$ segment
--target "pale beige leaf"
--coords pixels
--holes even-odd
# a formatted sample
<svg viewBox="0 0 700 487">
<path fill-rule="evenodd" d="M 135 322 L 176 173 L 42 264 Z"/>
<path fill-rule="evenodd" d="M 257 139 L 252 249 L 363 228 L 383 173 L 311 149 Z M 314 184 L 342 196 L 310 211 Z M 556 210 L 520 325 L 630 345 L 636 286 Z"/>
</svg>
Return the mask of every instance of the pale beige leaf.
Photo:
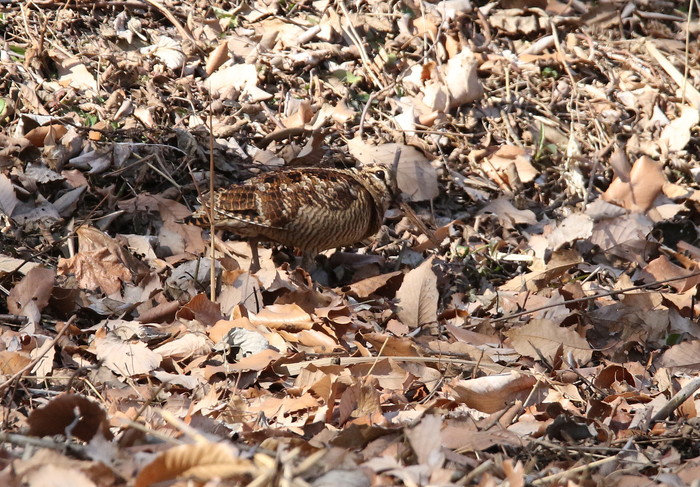
<svg viewBox="0 0 700 487">
<path fill-rule="evenodd" d="M 514 182 L 509 180 L 508 175 L 509 166 L 514 166 L 518 177 L 522 183 L 527 183 L 533 181 L 539 173 L 531 163 L 531 150 L 516 146 L 506 145 L 501 147 L 493 154 L 485 158 L 480 167 L 493 181 L 505 189 L 509 189 Z"/>
<path fill-rule="evenodd" d="M 16 196 L 14 189 L 10 180 L 5 174 L 0 174 L 0 212 L 3 212 L 6 216 L 11 216 L 15 207 L 20 203 Z"/>
<path fill-rule="evenodd" d="M 697 108 L 686 106 L 681 106 L 681 116 L 673 120 L 664 128 L 659 139 L 659 143 L 665 152 L 676 152 L 684 149 L 690 140 L 691 136 L 691 131 L 697 126 L 700 121 L 700 113 Z"/>
<path fill-rule="evenodd" d="M 31 470 L 24 476 L 22 485 L 29 487 L 63 487 L 67 486 L 76 487 L 95 487 L 96 485 L 87 475 L 76 469 L 58 465 L 48 464 L 37 467 L 37 469 Z"/>
<path fill-rule="evenodd" d="M 674 369 L 675 371 L 689 373 L 697 373 L 700 369 L 700 340 L 693 340 L 680 343 L 671 347 L 663 353 L 656 363 L 657 366 Z"/>
<path fill-rule="evenodd" d="M 492 213 L 497 217 L 500 223 L 508 228 L 512 228 L 517 224 L 525 224 L 532 225 L 538 222 L 537 221 L 534 213 L 530 210 L 518 210 L 506 197 L 500 197 L 492 201 L 479 211 L 479 214 Z"/>
<path fill-rule="evenodd" d="M 413 450 L 418 458 L 418 463 L 432 468 L 441 466 L 444 459 L 444 453 L 441 451 L 442 447 L 440 435 L 434 433 L 441 430 L 442 422 L 442 418 L 434 414 L 423 416 L 419 424 L 405 431 L 405 433 Z"/>
<path fill-rule="evenodd" d="M 566 328 L 548 319 L 536 319 L 521 327 L 504 332 L 509 338 L 513 347 L 519 354 L 537 359 L 540 352 L 543 357 L 551 362 L 555 357 L 559 348 L 563 346 L 563 352 L 565 357 L 570 354 L 581 364 L 585 364 L 591 359 L 592 351 L 588 342 L 571 328 Z"/>
<path fill-rule="evenodd" d="M 159 36 L 155 44 L 141 49 L 142 53 L 153 55 L 169 68 L 173 70 L 181 68 L 184 64 L 186 59 L 181 42 L 167 36 Z"/>
<path fill-rule="evenodd" d="M 449 108 L 456 108 L 481 98 L 484 94 L 484 88 L 477 74 L 479 65 L 472 51 L 465 47 L 459 54 L 449 60 L 445 69 L 445 84 L 450 93 Z"/>
<path fill-rule="evenodd" d="M 573 213 L 560 222 L 548 237 L 549 247 L 553 250 L 557 250 L 564 245 L 568 244 L 580 239 L 586 239 L 590 237 L 593 229 L 593 222 L 590 217 L 581 213 Z"/>
<path fill-rule="evenodd" d="M 78 58 L 67 58 L 60 61 L 56 60 L 58 65 L 59 83 L 64 86 L 69 86 L 79 91 L 83 91 L 96 92 L 97 88 L 97 83 L 96 79 L 87 68 Z"/>
<path fill-rule="evenodd" d="M 7 256 L 8 255 L 0 255 L 0 276 L 4 275 L 4 274 L 16 271 L 26 275 L 29 271 L 35 268 L 40 267 L 40 264 L 33 262 L 28 262 L 24 259 L 19 259 Z"/>
<path fill-rule="evenodd" d="M 186 358 L 207 354 L 211 349 L 211 342 L 203 335 L 190 332 L 183 335 L 152 350 L 164 358 L 172 358 L 176 360 L 182 360 Z"/>
<path fill-rule="evenodd" d="M 400 289 L 396 292 L 397 306 L 397 315 L 403 323 L 413 328 L 437 321 L 437 310 L 439 295 L 437 288 L 437 277 L 432 269 L 433 257 L 429 257 L 417 268 L 412 270 L 406 275 Z"/>
<path fill-rule="evenodd" d="M 124 341 L 113 335 L 110 334 L 103 337 L 97 336 L 94 341 L 94 346 L 97 357 L 108 368 L 118 375 L 126 377 L 145 374 L 150 372 L 160 365 L 162 358 L 160 355 L 150 350 L 143 342 L 137 341 Z"/>
</svg>

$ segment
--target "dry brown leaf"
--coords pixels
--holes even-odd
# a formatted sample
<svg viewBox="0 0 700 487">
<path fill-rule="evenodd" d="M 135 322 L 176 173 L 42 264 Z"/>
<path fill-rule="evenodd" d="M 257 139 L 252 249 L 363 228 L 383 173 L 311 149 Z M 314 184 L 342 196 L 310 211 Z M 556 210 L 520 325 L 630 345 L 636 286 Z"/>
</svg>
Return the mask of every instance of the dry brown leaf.
<svg viewBox="0 0 700 487">
<path fill-rule="evenodd" d="M 673 370 L 677 372 L 681 372 L 691 374 L 698 372 L 700 369 L 700 340 L 692 340 L 680 343 L 671 347 L 663 353 L 655 363 L 659 367 L 665 367 Z"/>
<path fill-rule="evenodd" d="M 22 353 L 16 351 L 0 350 L 0 374 L 7 375 L 14 375 L 20 371 L 31 362 L 31 359 Z"/>
<path fill-rule="evenodd" d="M 514 371 L 508 374 L 502 374 L 466 380 L 455 380 L 446 387 L 454 395 L 456 400 L 465 404 L 470 407 L 486 413 L 493 413 L 501 410 L 518 400 L 523 401 L 530 395 L 538 380 L 533 376 Z"/>
<path fill-rule="evenodd" d="M 220 305 L 209 300 L 208 296 L 202 293 L 200 293 L 195 296 L 176 313 L 176 318 L 189 321 L 195 320 L 207 327 L 212 326 L 224 317 L 220 310 Z"/>
<path fill-rule="evenodd" d="M 534 319 L 524 326 L 504 332 L 509 338 L 512 345 L 518 353 L 537 359 L 540 354 L 552 364 L 560 347 L 563 347 L 564 356 L 572 355 L 579 364 L 586 364 L 592 358 L 592 350 L 586 339 L 570 328 L 563 327 L 549 319 Z"/>
<path fill-rule="evenodd" d="M 264 307 L 258 314 L 249 316 L 250 322 L 254 325 L 260 325 L 275 329 L 279 329 L 291 331 L 308 330 L 313 326 L 313 318 L 299 306 L 295 304 L 275 304 Z"/>
<path fill-rule="evenodd" d="M 616 383 L 625 382 L 632 387 L 636 386 L 636 382 L 631 372 L 621 365 L 613 364 L 605 367 L 598 373 L 593 382 L 594 385 L 599 388 L 606 389 L 611 388 Z"/>
<path fill-rule="evenodd" d="M 391 273 L 383 274 L 364 279 L 351 284 L 343 289 L 344 292 L 351 294 L 361 299 L 367 298 L 385 286 L 394 281 L 398 280 L 398 276 L 403 276 L 402 271 L 396 271 Z"/>
<path fill-rule="evenodd" d="M 508 198 L 504 197 L 500 197 L 492 201 L 479 211 L 479 214 L 485 214 L 492 213 L 498 218 L 499 222 L 507 228 L 514 228 L 514 225 L 523 224 L 533 225 L 537 223 L 535 214 L 530 210 L 519 210 L 512 204 Z"/>
<path fill-rule="evenodd" d="M 381 356 L 420 356 L 413 338 L 407 337 L 395 337 L 387 334 L 371 333 L 363 334 L 363 338 L 373 345 L 376 350 L 378 354 L 381 349 Z"/>
<path fill-rule="evenodd" d="M 549 234 L 547 238 L 550 248 L 555 251 L 564 245 L 568 244 L 580 239 L 583 240 L 587 239 L 591 236 L 593 227 L 593 220 L 588 216 L 581 213 L 573 213 L 557 224 L 556 229 Z"/>
<path fill-rule="evenodd" d="M 619 178 L 614 179 L 602 197 L 606 201 L 613 203 L 633 211 L 644 212 L 650 209 L 657 196 L 661 193 L 664 186 L 667 182 L 661 164 L 654 161 L 649 156 L 641 156 L 634 164 L 630 173 L 630 181 L 626 182 Z"/>
<path fill-rule="evenodd" d="M 672 263 L 666 255 L 661 255 L 644 267 L 644 271 L 652 276 L 656 280 L 660 281 L 675 278 L 681 278 L 698 272 L 697 264 L 694 269 L 685 269 Z M 678 292 L 682 293 L 694 288 L 700 284 L 700 274 L 684 279 L 675 280 L 667 283 Z"/>
<path fill-rule="evenodd" d="M 590 241 L 606 252 L 610 252 L 625 258 L 631 261 L 642 260 L 640 256 L 644 255 L 644 249 L 648 247 L 647 236 L 653 227 L 653 223 L 647 216 L 640 213 L 634 213 L 611 219 L 605 219 L 595 223 Z M 643 266 L 646 262 L 640 262 Z"/>
<path fill-rule="evenodd" d="M 208 56 L 206 65 L 205 70 L 208 76 L 214 72 L 225 62 L 229 59 L 229 49 L 228 40 L 220 40 L 218 45 Z"/>
<path fill-rule="evenodd" d="M 228 373 L 251 371 L 260 371 L 265 369 L 273 362 L 281 358 L 282 354 L 280 352 L 269 349 L 241 359 L 237 362 L 233 364 L 227 364 L 223 369 Z"/>
<path fill-rule="evenodd" d="M 400 288 L 396 293 L 397 305 L 397 316 L 402 322 L 412 328 L 435 322 L 437 318 L 437 309 L 439 297 L 437 286 L 437 277 L 432 269 L 433 257 L 429 257 L 417 268 L 412 270 L 406 275 Z"/>
<path fill-rule="evenodd" d="M 7 306 L 9 311 L 15 315 L 26 316 L 33 323 L 38 323 L 41 318 L 41 312 L 48 304 L 53 289 L 55 277 L 55 271 L 41 267 L 36 267 L 28 272 L 26 276 L 17 284 L 12 289 L 7 299 Z"/>
<path fill-rule="evenodd" d="M 6 215 L 11 216 L 15 208 L 20 203 L 16 196 L 12 183 L 8 177 L 4 174 L 0 174 L 0 211 Z"/>
<path fill-rule="evenodd" d="M 211 342 L 203 335 L 190 332 L 155 348 L 153 351 L 164 358 L 171 358 L 178 361 L 184 359 L 207 354 L 211 351 Z"/>
<path fill-rule="evenodd" d="M 313 117 L 313 112 L 311 104 L 308 100 L 302 100 L 299 104 L 297 109 L 294 113 L 287 117 L 283 121 L 283 125 L 288 128 L 297 127 L 303 127 L 310 122 Z"/>
<path fill-rule="evenodd" d="M 362 418 L 364 422 L 372 423 L 374 419 L 381 420 L 382 416 L 381 411 L 381 404 L 379 386 L 375 378 L 372 376 L 363 381 L 355 380 L 353 384 L 346 389 L 341 396 L 339 404 L 337 408 L 339 413 L 339 423 L 342 424 L 353 418 L 357 419 Z"/>
<path fill-rule="evenodd" d="M 62 124 L 51 124 L 48 125 L 37 127 L 31 130 L 25 134 L 25 138 L 31 142 L 35 147 L 44 147 L 48 138 L 55 142 L 61 139 L 69 130 Z"/>
<path fill-rule="evenodd" d="M 298 343 L 311 349 L 315 353 L 324 354 L 331 353 L 340 347 L 337 340 L 330 336 L 326 332 L 310 329 L 312 330 L 304 330 L 297 332 L 287 332 L 283 330 L 278 330 L 278 332 L 285 341 L 290 344 Z"/>
<path fill-rule="evenodd" d="M 475 426 L 463 421 L 453 420 L 447 420 L 441 432 L 441 437 L 442 445 L 446 448 L 457 450 L 461 452 L 480 452 L 490 448 L 496 445 L 503 445 L 515 447 L 521 447 L 529 441 L 526 435 L 519 435 L 513 432 L 499 428 L 494 428 L 487 431 L 478 431 Z"/>
<path fill-rule="evenodd" d="M 73 436 L 88 443 L 100 430 L 106 439 L 111 439 L 112 435 L 108 427 L 106 412 L 99 404 L 83 396 L 75 394 L 64 394 L 53 399 L 43 407 L 32 410 L 27 420 L 30 426 L 29 434 L 38 437 L 58 435 Z"/>
<path fill-rule="evenodd" d="M 423 416 L 419 424 L 411 428 L 407 429 L 405 433 L 413 451 L 417 455 L 419 464 L 429 466 L 441 466 L 444 460 L 444 452 L 442 452 L 442 444 L 440 435 L 436 434 L 442 428 L 442 416 L 433 414 Z"/>
<path fill-rule="evenodd" d="M 59 259 L 58 268 L 58 275 L 75 275 L 80 287 L 92 290 L 101 289 L 107 295 L 119 292 L 123 281 L 129 282 L 140 273 L 145 273 L 147 270 L 146 266 L 125 249 L 114 239 L 102 232 L 92 227 L 82 225 L 77 231 L 79 246 L 79 253 L 68 259 Z"/>
<path fill-rule="evenodd" d="M 514 165 L 517 172 L 518 177 L 522 183 L 527 183 L 533 181 L 539 173 L 531 164 L 531 151 L 522 147 L 506 145 L 501 147 L 493 154 L 485 158 L 480 165 L 481 169 L 496 183 L 504 189 L 508 190 L 512 190 L 513 181 L 509 180 L 508 172 L 509 166 Z"/>
<path fill-rule="evenodd" d="M 233 320 L 219 320 L 210 328 L 208 328 L 207 333 L 209 337 L 214 343 L 218 343 L 221 339 L 225 337 L 229 331 L 235 328 L 243 328 L 254 332 L 257 329 L 249 322 L 248 318 L 243 317 Z"/>
<path fill-rule="evenodd" d="M 191 445 L 181 445 L 170 449 L 160 454 L 140 471 L 135 480 L 135 487 L 147 487 L 160 482 L 177 479 L 194 479 L 201 482 L 215 479 L 248 478 L 255 475 L 257 469 L 250 459 L 243 459 L 238 457 L 238 451 L 229 445 L 222 443 L 204 443 Z"/>
</svg>

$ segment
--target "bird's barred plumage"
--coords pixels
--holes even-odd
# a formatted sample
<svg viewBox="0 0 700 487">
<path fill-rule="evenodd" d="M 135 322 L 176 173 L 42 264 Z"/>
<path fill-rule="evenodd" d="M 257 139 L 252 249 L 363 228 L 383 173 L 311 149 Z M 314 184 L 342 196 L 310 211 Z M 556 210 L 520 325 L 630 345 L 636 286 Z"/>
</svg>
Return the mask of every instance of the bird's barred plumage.
<svg viewBox="0 0 700 487">
<path fill-rule="evenodd" d="M 303 168 L 283 170 L 254 177 L 239 185 L 216 191 L 214 197 L 214 216 L 216 228 L 225 229 L 244 237 L 248 237 L 252 243 L 258 240 L 267 240 L 300 249 L 306 260 L 324 250 L 354 244 L 376 233 L 382 225 L 384 215 L 396 190 L 395 179 L 388 167 L 380 165 L 366 165 L 359 168 L 347 169 L 317 168 Z M 209 226 L 209 195 L 204 195 L 200 200 L 201 206 L 187 221 L 205 227 Z M 254 258 L 257 253 L 254 247 Z"/>
</svg>

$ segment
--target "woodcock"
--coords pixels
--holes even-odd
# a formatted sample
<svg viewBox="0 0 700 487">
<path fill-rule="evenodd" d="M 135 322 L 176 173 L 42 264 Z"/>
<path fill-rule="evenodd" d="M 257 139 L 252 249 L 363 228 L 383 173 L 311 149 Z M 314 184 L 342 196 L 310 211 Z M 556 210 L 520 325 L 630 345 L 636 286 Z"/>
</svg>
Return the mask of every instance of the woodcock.
<svg viewBox="0 0 700 487">
<path fill-rule="evenodd" d="M 236 234 L 249 239 L 253 258 L 250 271 L 260 270 L 257 245 L 258 240 L 272 241 L 299 249 L 303 256 L 302 265 L 308 267 L 312 262 L 313 257 L 321 251 L 356 243 L 376 233 L 381 227 L 385 213 L 396 191 L 395 178 L 388 167 L 374 164 L 350 169 L 312 168 L 289 169 L 256 176 L 239 185 L 215 191 L 214 200 L 215 228 L 228 230 Z M 205 195 L 198 201 L 203 205 L 186 221 L 205 227 L 209 226 L 209 196 Z"/>
</svg>

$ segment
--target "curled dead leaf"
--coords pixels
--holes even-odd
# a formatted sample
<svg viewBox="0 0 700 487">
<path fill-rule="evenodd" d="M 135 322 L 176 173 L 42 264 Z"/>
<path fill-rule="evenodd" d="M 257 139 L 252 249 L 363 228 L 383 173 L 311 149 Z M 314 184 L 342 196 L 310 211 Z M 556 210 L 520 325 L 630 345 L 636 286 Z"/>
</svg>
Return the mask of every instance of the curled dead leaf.
<svg viewBox="0 0 700 487">
<path fill-rule="evenodd" d="M 281 329 L 291 331 L 306 330 L 311 328 L 313 324 L 313 318 L 299 306 L 295 304 L 275 304 L 264 307 L 258 314 L 249 317 L 250 322 L 255 325 L 261 325 L 276 329 Z"/>
<path fill-rule="evenodd" d="M 242 479 L 253 477 L 258 470 L 251 460 L 239 458 L 237 450 L 230 446 L 222 443 L 203 443 L 191 445 L 181 445 L 170 449 L 162 453 L 140 471 L 135 480 L 135 487 L 147 487 L 160 482 L 177 479 L 195 479 L 201 482 L 217 478 L 222 479 L 238 478 Z"/>
</svg>

